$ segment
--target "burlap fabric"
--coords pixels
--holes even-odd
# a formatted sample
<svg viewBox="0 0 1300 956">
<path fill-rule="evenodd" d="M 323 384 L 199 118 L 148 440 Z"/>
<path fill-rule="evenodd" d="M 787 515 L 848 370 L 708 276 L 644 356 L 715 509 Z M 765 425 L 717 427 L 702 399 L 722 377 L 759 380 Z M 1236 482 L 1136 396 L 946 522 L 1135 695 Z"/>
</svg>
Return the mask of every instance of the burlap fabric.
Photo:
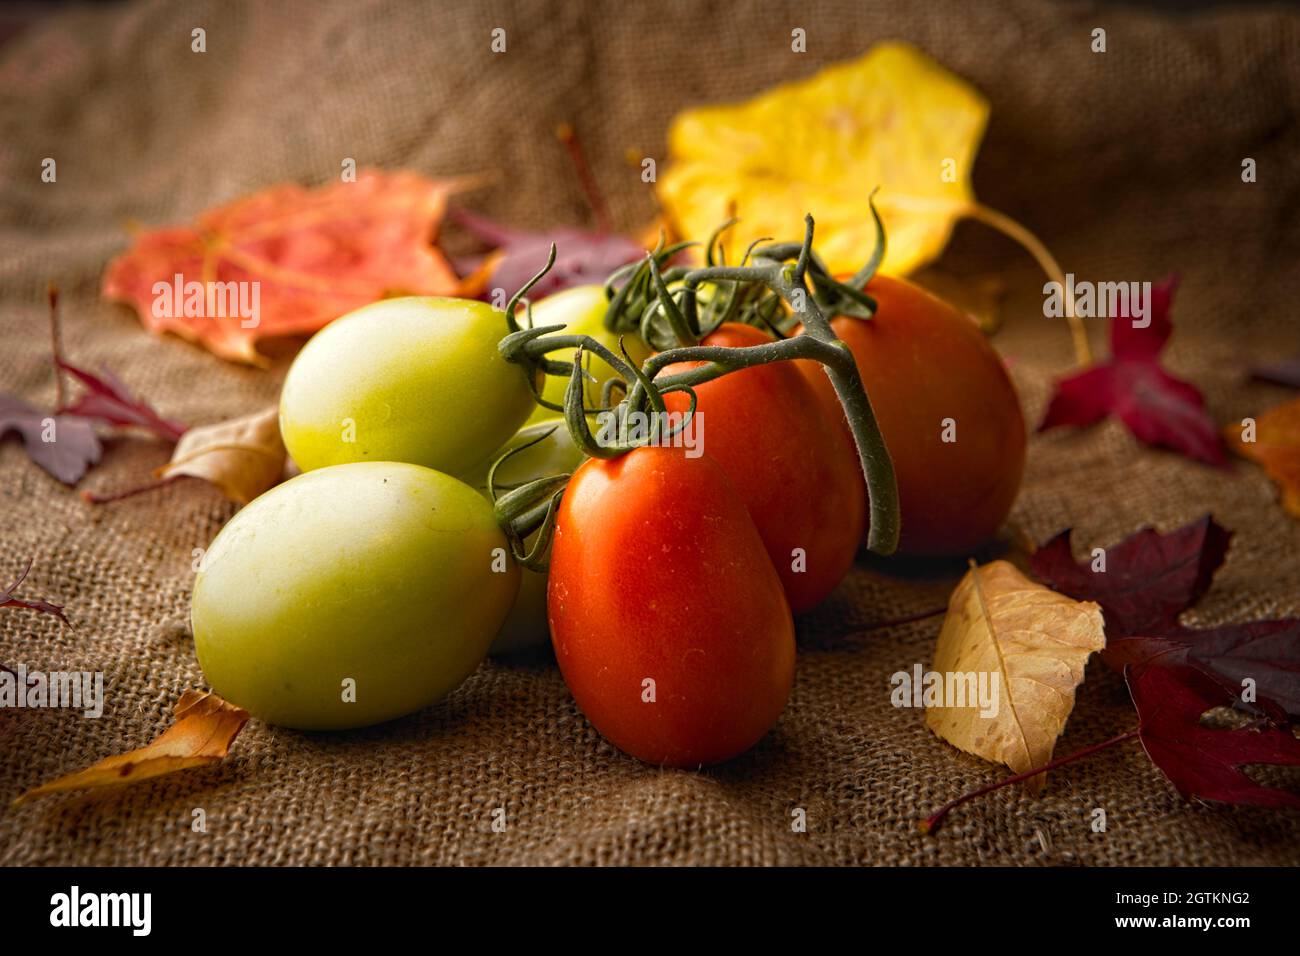
<svg viewBox="0 0 1300 956">
<path fill-rule="evenodd" d="M 97 300 L 101 267 L 126 244 L 123 221 L 182 222 L 210 205 L 279 181 L 326 182 L 343 159 L 439 174 L 499 170 L 500 184 L 471 198 L 475 206 L 522 226 L 583 222 L 584 202 L 552 131 L 561 119 L 576 123 L 621 227 L 644 223 L 654 207 L 627 150 L 662 157 L 667 120 L 684 105 L 744 96 L 894 37 L 913 41 L 980 87 L 993 103 L 992 123 L 974 175 L 979 196 L 1034 227 L 1080 278 L 1142 280 L 1182 272 L 1171 366 L 1201 384 L 1218 421 L 1234 421 L 1286 398 L 1286 390 L 1245 382 L 1249 361 L 1300 350 L 1293 305 L 1300 294 L 1300 15 L 1249 9 L 1166 19 L 1123 8 L 1031 3 L 765 3 L 142 4 L 65 13 L 0 51 L 0 387 L 42 404 L 53 400 L 42 294 L 52 277 L 66 294 L 65 345 L 81 364 L 107 364 L 169 416 L 192 424 L 219 420 L 272 402 L 284 371 L 236 368 L 176 339 L 151 339 L 127 310 Z M 872 624 L 943 605 L 960 568 L 900 569 L 864 560 L 827 605 L 799 622 L 800 654 L 794 694 L 776 730 L 750 755 L 707 773 L 662 772 L 618 753 L 583 720 L 552 662 L 488 663 L 442 705 L 382 727 L 348 734 L 301 734 L 250 723 L 223 764 L 133 788 L 7 805 L 20 790 L 153 738 L 184 688 L 204 686 L 187 628 L 192 556 L 235 510 L 211 490 L 190 482 L 112 506 L 91 507 L 28 462 L 12 439 L 0 448 L 3 577 L 35 559 L 26 592 L 66 604 L 77 629 L 23 611 L 0 614 L 0 661 L 37 668 L 105 670 L 109 704 L 98 722 L 66 711 L 0 712 L 0 861 L 10 864 L 1279 864 L 1300 862 L 1300 814 L 1185 803 L 1133 743 L 1055 773 L 1041 799 L 1008 789 L 958 811 L 938 836 L 920 837 L 914 822 L 950 798 L 1003 773 L 936 740 L 918 712 L 890 707 L 888 675 L 930 658 L 938 620 L 871 631 Z M 1223 473 L 1139 445 L 1109 423 L 1082 433 L 1034 437 L 1014 523 L 1038 541 L 1072 524 L 1085 545 L 1110 544 L 1147 522 L 1169 528 L 1211 510 L 1238 534 L 1225 568 L 1192 620 L 1205 623 L 1300 611 L 1300 525 L 1283 517 L 1267 479 L 1251 465 Z M 1031 422 L 1041 414 L 1051 380 L 1071 365 L 1069 335 L 1041 315 L 1041 278 L 1023 253 L 977 226 L 962 226 L 945 263 L 956 272 L 1002 274 L 1011 292 L 997 344 L 1009 360 Z M 1134 719 L 1120 682 L 1094 662 L 1058 752 L 1072 751 L 1129 727 Z M 112 442 L 87 487 L 121 488 L 165 460 L 166 448 L 142 439 Z M 490 54 L 490 30 L 507 28 L 508 53 Z M 1089 51 L 1092 27 L 1107 28 L 1109 53 Z M 58 183 L 40 183 L 40 161 L 58 159 Z M 790 53 L 792 27 L 807 29 L 808 53 Z M 1255 157 L 1260 181 L 1242 184 L 1240 162 Z M 207 54 L 190 52 L 190 31 L 207 29 Z M 207 833 L 191 831 L 192 810 L 206 810 Z M 807 811 L 807 833 L 791 831 L 796 807 Z M 1104 834 L 1089 827 L 1097 807 L 1108 813 Z M 496 807 L 506 808 L 505 832 L 491 828 Z"/>
</svg>

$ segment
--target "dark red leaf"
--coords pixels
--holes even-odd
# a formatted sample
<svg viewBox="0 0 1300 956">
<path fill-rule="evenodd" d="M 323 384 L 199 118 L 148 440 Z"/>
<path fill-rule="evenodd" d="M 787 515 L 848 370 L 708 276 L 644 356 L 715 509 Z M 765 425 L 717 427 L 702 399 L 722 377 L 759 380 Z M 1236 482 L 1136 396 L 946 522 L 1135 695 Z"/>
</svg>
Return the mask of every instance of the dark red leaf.
<svg viewBox="0 0 1300 956">
<path fill-rule="evenodd" d="M 555 266 L 529 293 L 534 302 L 571 286 L 602 283 L 618 267 L 643 258 L 646 250 L 637 242 L 617 234 L 588 232 L 575 228 L 563 227 L 543 232 L 530 232 L 504 227 L 480 215 L 461 209 L 452 209 L 448 217 L 465 229 L 481 242 L 496 249 L 501 254 L 488 279 L 488 289 L 501 288 L 510 296 L 544 266 L 552 243 L 558 248 Z"/>
<path fill-rule="evenodd" d="M 1208 629 L 1181 632 L 1180 636 L 1188 643 L 1190 660 L 1204 664 L 1216 672 L 1235 680 L 1238 686 L 1246 678 L 1254 679 L 1260 692 L 1283 706 L 1288 713 L 1300 715 L 1300 619 L 1283 619 L 1239 623 Z"/>
<path fill-rule="evenodd" d="M 1131 315 L 1123 314 L 1112 317 L 1110 336 L 1113 360 L 1155 362 L 1172 335 L 1173 330 L 1170 312 L 1173 296 L 1176 291 L 1180 280 L 1177 275 L 1170 275 L 1164 281 L 1152 285 L 1151 300 L 1148 304 L 1148 323 L 1143 327 L 1138 326 Z"/>
<path fill-rule="evenodd" d="M 1094 600 L 1103 607 L 1108 638 L 1141 634 L 1160 634 L 1178 626 L 1178 616 L 1204 594 L 1226 554 L 1232 535 L 1208 515 L 1166 535 L 1147 526 L 1105 552 L 1105 572 L 1093 572 L 1091 561 L 1076 563 L 1071 550 L 1071 531 L 1067 529 L 1038 549 L 1029 560 L 1034 575 L 1060 592 L 1079 600 Z"/>
<path fill-rule="evenodd" d="M 1140 719 L 1139 737 L 1150 759 L 1170 780 L 1181 795 L 1235 804 L 1249 804 L 1269 807 L 1300 806 L 1300 797 L 1283 790 L 1261 786 L 1240 770 L 1247 765 L 1277 765 L 1300 766 L 1300 742 L 1288 731 L 1263 723 L 1236 729 L 1211 729 L 1200 722 L 1205 712 L 1226 702 L 1193 671 L 1158 665 L 1150 665 L 1128 670 L 1127 682 Z"/>
<path fill-rule="evenodd" d="M 1172 449 L 1196 460 L 1219 466 L 1228 464 L 1217 427 L 1205 411 L 1203 397 L 1196 387 L 1169 374 L 1159 363 L 1159 356 L 1173 331 L 1168 311 L 1178 279 L 1171 277 L 1153 287 L 1147 327 L 1137 327 L 1129 314 L 1115 315 L 1111 321 L 1111 360 L 1060 380 L 1039 428 L 1040 432 L 1061 425 L 1088 426 L 1111 414 L 1124 423 L 1135 437 L 1147 444 Z"/>
<path fill-rule="evenodd" d="M 1232 705 L 1264 716 L 1280 727 L 1288 722 L 1288 714 L 1300 714 L 1300 621 L 1246 622 L 1202 631 L 1182 628 L 1160 637 L 1132 636 L 1109 640 L 1101 658 L 1116 671 L 1152 664 L 1184 670 L 1215 686 Z M 1254 694 L 1247 700 L 1244 681 L 1247 677 L 1255 682 Z"/>
<path fill-rule="evenodd" d="M 101 445 L 90 423 L 83 419 L 61 414 L 53 415 L 39 411 L 16 397 L 0 394 L 0 438 L 12 430 L 18 432 L 29 458 L 58 480 L 69 485 L 74 485 L 82 478 L 90 466 L 98 462 L 101 455 Z"/>
<path fill-rule="evenodd" d="M 1288 723 L 1288 715 L 1300 715 L 1300 619 L 1246 622 L 1207 629 L 1180 628 L 1173 632 L 1157 636 L 1128 636 L 1109 641 L 1101 656 L 1103 661 L 1116 670 L 1153 663 L 1168 667 L 1181 667 L 1197 673 L 1214 684 L 1230 698 L 1233 705 L 1263 715 L 1279 726 Z M 1246 695 L 1246 678 L 1254 682 L 1253 695 Z"/>
<path fill-rule="evenodd" d="M 177 442 L 186 429 L 184 425 L 164 419 L 147 403 L 131 395 L 125 386 L 112 372 L 104 370 L 97 376 L 56 357 L 57 368 L 70 374 L 88 390 L 74 402 L 57 410 L 64 413 L 95 419 L 117 426 L 141 428 L 171 442 Z"/>
<path fill-rule="evenodd" d="M 1208 515 L 1166 535 L 1146 527 L 1106 551 L 1106 572 L 1093 572 L 1091 562 L 1075 562 L 1067 529 L 1031 555 L 1030 568 L 1039 579 L 1077 600 L 1093 600 L 1101 604 L 1106 621 L 1107 645 L 1101 656 L 1114 670 L 1156 662 L 1168 667 L 1179 666 L 1199 672 L 1241 703 L 1282 724 L 1288 714 L 1300 714 L 1300 619 L 1238 622 L 1204 630 L 1180 626 L 1178 616 L 1202 597 L 1225 557 L 1232 535 Z M 1242 701 L 1243 679 L 1255 680 L 1256 701 Z"/>
</svg>

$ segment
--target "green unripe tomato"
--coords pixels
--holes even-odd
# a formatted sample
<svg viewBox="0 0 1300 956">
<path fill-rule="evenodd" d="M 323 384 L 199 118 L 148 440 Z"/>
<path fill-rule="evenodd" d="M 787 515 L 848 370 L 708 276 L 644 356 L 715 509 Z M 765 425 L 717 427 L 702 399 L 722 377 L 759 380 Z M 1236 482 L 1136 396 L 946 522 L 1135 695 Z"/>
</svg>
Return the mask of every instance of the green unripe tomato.
<svg viewBox="0 0 1300 956">
<path fill-rule="evenodd" d="M 602 286 L 585 285 L 570 288 L 547 297 L 532 307 L 533 326 L 564 324 L 565 328 L 559 334 L 588 335 L 600 342 L 616 355 L 620 355 L 619 336 L 603 327 L 608 303 Z M 588 408 L 596 406 L 599 402 L 602 384 L 617 374 L 602 358 L 584 353 L 584 361 L 588 362 L 588 369 L 597 381 L 586 383 Z M 558 405 L 563 405 L 568 381 L 563 377 L 547 376 L 543 390 L 543 398 Z M 636 334 L 628 334 L 623 337 L 629 353 L 638 366 L 651 354 Z M 528 420 L 529 425 L 557 416 L 557 412 L 542 406 L 537 406 Z M 547 354 L 558 361 L 572 361 L 575 349 L 561 349 Z"/>
<path fill-rule="evenodd" d="M 544 435 L 540 440 L 505 460 L 496 471 L 495 479 L 499 495 L 504 486 L 518 486 L 536 479 L 574 471 L 585 457 L 573 441 L 562 419 L 554 418 L 524 427 L 492 457 L 494 461 L 502 455 Z M 492 643 L 489 653 L 495 656 L 510 655 L 546 645 L 550 642 L 546 602 L 547 574 L 522 568 L 518 595 Z M 487 495 L 487 466 L 468 481 Z M 536 532 L 525 544 L 531 546 L 536 536 Z"/>
<path fill-rule="evenodd" d="M 260 496 L 230 519 L 206 552 L 194 585 L 191 617 L 198 659 L 214 692 L 268 723 L 302 729 L 343 729 L 382 722 L 425 707 L 453 690 L 479 665 L 516 596 L 520 574 L 487 501 L 471 487 L 442 473 L 406 463 L 368 462 L 335 466 L 304 473 Z"/>
<path fill-rule="evenodd" d="M 482 302 L 451 298 L 409 297 L 379 301 L 333 321 L 309 340 L 290 367 L 281 393 L 280 428 L 289 454 L 303 471 L 355 461 L 400 461 L 423 465 L 450 474 L 459 474 L 481 462 L 512 435 L 535 407 L 524 371 L 501 357 L 497 344 L 509 332 L 503 313 Z"/>
</svg>

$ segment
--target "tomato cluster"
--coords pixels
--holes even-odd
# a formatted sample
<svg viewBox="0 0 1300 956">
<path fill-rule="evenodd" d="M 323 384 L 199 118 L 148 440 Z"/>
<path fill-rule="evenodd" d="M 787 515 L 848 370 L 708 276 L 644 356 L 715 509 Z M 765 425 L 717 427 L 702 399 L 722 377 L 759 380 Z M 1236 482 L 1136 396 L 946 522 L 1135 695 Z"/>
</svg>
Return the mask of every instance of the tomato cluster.
<svg viewBox="0 0 1300 956">
<path fill-rule="evenodd" d="M 691 767 L 725 761 L 752 747 L 774 726 L 791 692 L 795 666 L 794 616 L 824 601 L 847 574 L 877 512 L 864 484 L 862 411 L 846 416 L 845 388 L 856 389 L 896 478 L 900 553 L 917 556 L 963 554 L 996 532 L 1014 501 L 1024 462 L 1025 431 L 1017 398 L 1001 362 L 969 317 L 903 280 L 877 276 L 852 296 L 873 307 L 869 318 L 845 313 L 811 330 L 729 318 L 708 325 L 695 349 L 668 350 L 636 367 L 651 348 L 604 325 L 610 288 L 582 287 L 544 300 L 521 329 L 514 303 L 503 313 L 476 302 L 421 298 L 392 300 L 360 310 L 319 332 L 295 361 L 284 386 L 280 423 L 288 450 L 306 473 L 273 490 L 231 520 L 208 551 L 194 591 L 192 616 L 199 658 L 216 691 L 266 720 L 298 727 L 346 727 L 387 719 L 434 702 L 461 682 L 489 650 L 506 654 L 550 641 L 563 676 L 583 714 L 617 747 L 652 764 Z M 696 428 L 697 444 L 681 446 L 664 429 L 631 441 L 624 415 L 618 444 L 594 438 L 598 418 L 638 402 Z M 632 311 L 687 332 L 692 324 L 673 304 L 697 294 L 677 281 L 671 292 L 655 271 L 659 294 L 645 275 Z M 711 290 L 698 298 L 731 311 L 736 300 Z M 278 561 L 285 541 L 310 560 Z M 542 326 L 566 328 L 547 346 Z"/>
</svg>

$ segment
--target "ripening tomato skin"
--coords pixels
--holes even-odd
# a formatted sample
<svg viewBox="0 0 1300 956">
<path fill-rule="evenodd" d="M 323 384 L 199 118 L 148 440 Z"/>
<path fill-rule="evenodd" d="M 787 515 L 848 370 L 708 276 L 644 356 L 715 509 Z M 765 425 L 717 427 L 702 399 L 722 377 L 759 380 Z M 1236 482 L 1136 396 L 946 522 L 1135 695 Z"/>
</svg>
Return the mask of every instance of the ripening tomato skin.
<svg viewBox="0 0 1300 956">
<path fill-rule="evenodd" d="M 359 461 L 389 461 L 415 463 L 450 475 L 467 473 L 510 438 L 536 407 L 525 372 L 503 359 L 497 344 L 508 330 L 503 314 L 485 303 L 456 298 L 413 296 L 376 301 L 329 323 L 309 340 L 287 371 L 280 398 L 280 430 L 290 456 L 303 471 Z"/>
<path fill-rule="evenodd" d="M 780 583 L 751 519 L 720 466 L 706 455 L 688 459 L 680 448 L 642 447 L 614 460 L 590 459 L 577 470 L 566 489 L 559 512 L 549 572 L 548 609 L 554 649 L 562 673 L 580 709 L 605 737 L 624 751 L 653 765 L 695 767 L 725 761 L 751 748 L 772 727 L 784 707 L 793 681 L 795 650 L 793 623 Z"/>
<path fill-rule="evenodd" d="M 257 498 L 227 522 L 205 553 L 192 590 L 191 621 L 197 657 L 212 690 L 269 724 L 307 730 L 349 729 L 386 721 L 435 703 L 464 681 L 480 664 L 517 594 L 520 570 L 513 563 L 495 564 L 508 546 L 489 505 L 475 490 L 447 475 L 410 463 L 358 462 L 317 469 L 292 478 Z"/>
<path fill-rule="evenodd" d="M 876 276 L 865 289 L 877 300 L 878 310 L 871 321 L 839 316 L 830 323 L 837 336 L 851 348 L 894 465 L 899 491 L 902 525 L 898 554 L 919 557 L 965 555 L 992 537 L 1006 519 L 1017 495 L 1025 464 L 1026 428 L 1017 395 L 1001 359 L 972 320 L 957 309 L 904 279 Z M 847 431 L 848 426 L 829 379 L 815 363 L 800 362 L 806 376 L 817 387 L 826 408 Z M 955 442 L 944 442 L 944 419 L 955 420 Z"/>
<path fill-rule="evenodd" d="M 512 449 L 520 449 L 498 467 L 495 478 L 498 487 L 520 486 L 530 481 L 575 470 L 585 457 L 573 441 L 563 419 L 553 418 L 525 426 L 492 456 L 493 462 Z M 547 646 L 550 642 L 546 605 L 547 573 L 521 568 L 520 587 L 514 602 L 491 645 L 490 655 L 509 656 Z M 462 480 L 486 496 L 489 464 Z M 533 547 L 539 534 L 535 532 L 526 539 L 525 547 Z"/>
<path fill-rule="evenodd" d="M 829 595 L 851 567 L 866 526 L 864 482 L 851 435 L 825 416 L 817 391 L 794 362 L 778 362 L 731 373 L 696 387 L 697 413 L 702 416 L 703 451 L 721 465 L 748 509 L 776 569 L 794 614 L 807 611 Z M 745 348 L 773 341 L 767 333 L 751 326 L 727 323 L 708 336 L 703 345 Z M 670 411 L 688 411 L 690 398 L 683 392 L 663 396 Z M 688 363 L 668 367 L 667 374 L 687 369 Z"/>
</svg>

